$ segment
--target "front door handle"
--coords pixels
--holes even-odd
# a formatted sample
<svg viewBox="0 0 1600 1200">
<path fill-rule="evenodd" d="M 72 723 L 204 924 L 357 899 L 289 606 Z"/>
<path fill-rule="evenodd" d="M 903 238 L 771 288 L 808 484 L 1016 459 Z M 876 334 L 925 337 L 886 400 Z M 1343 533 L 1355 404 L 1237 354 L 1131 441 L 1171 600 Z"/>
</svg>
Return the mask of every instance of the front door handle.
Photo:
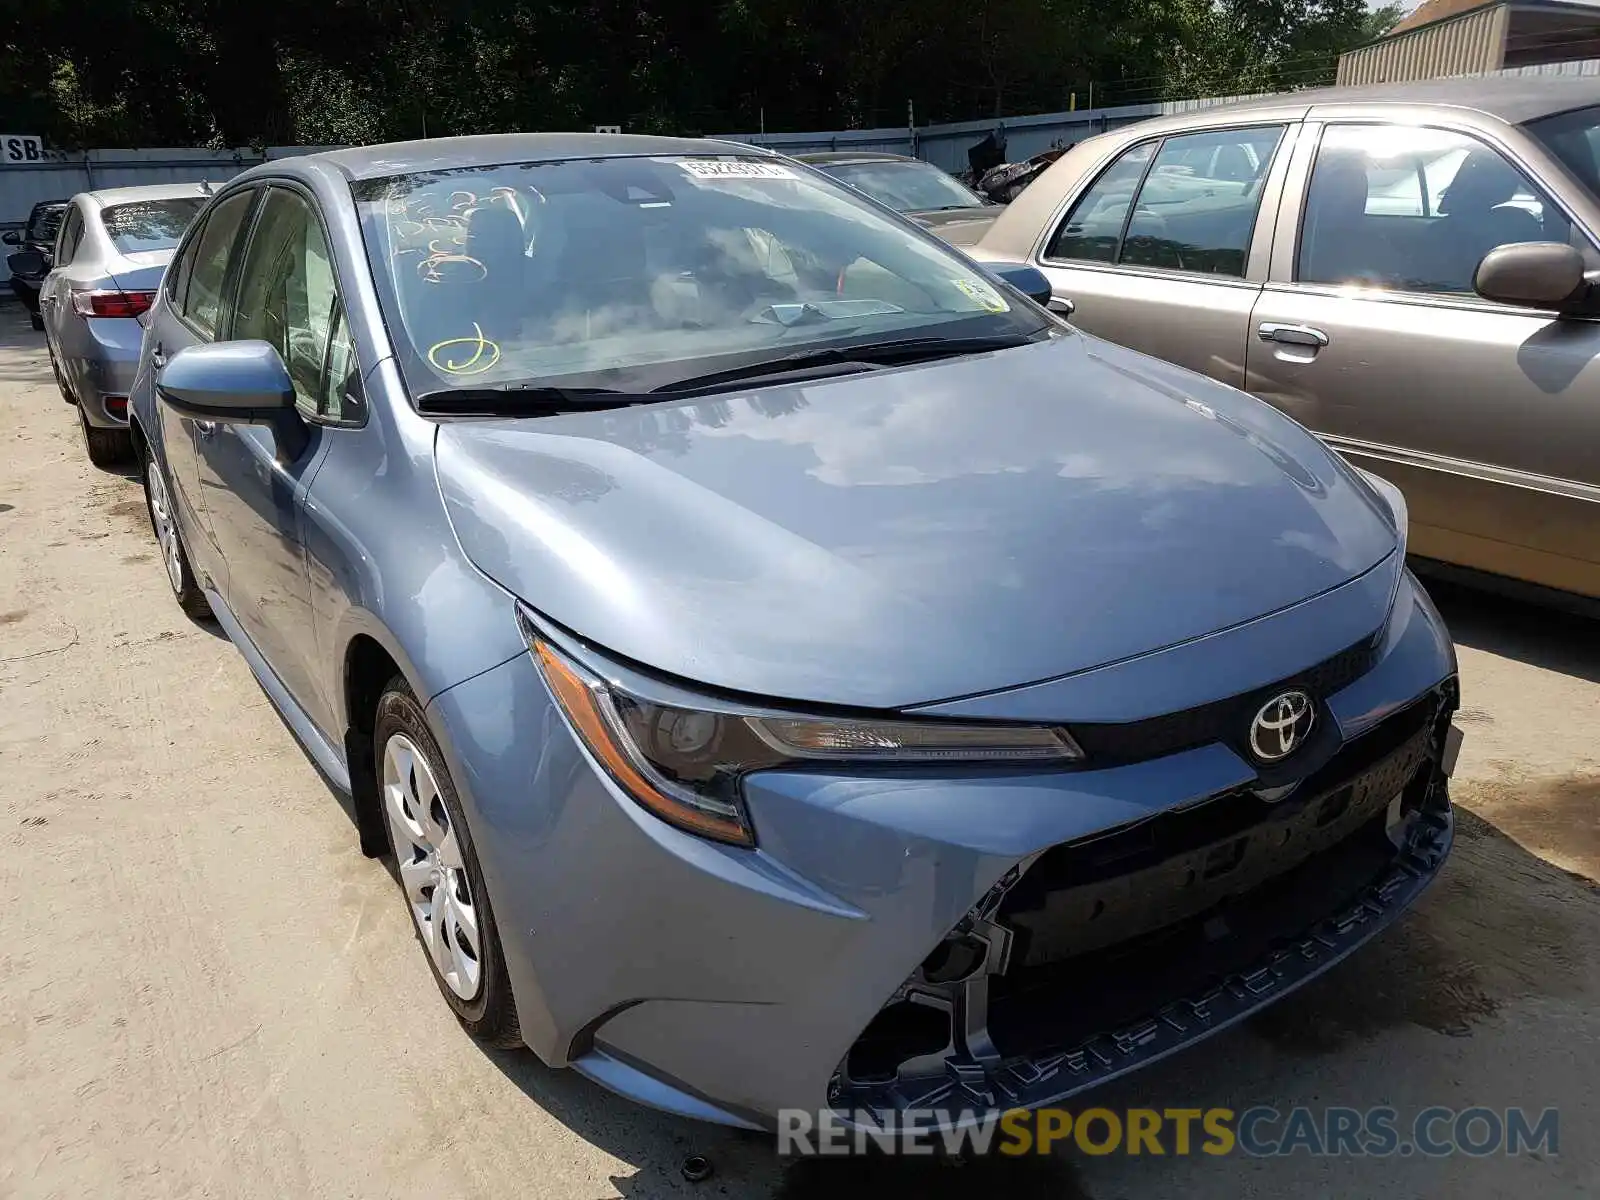
<svg viewBox="0 0 1600 1200">
<path fill-rule="evenodd" d="M 1317 348 L 1326 347 L 1330 340 L 1327 334 L 1320 330 L 1309 326 L 1271 323 L 1262 323 L 1258 329 L 1258 336 L 1262 341 Z"/>
</svg>

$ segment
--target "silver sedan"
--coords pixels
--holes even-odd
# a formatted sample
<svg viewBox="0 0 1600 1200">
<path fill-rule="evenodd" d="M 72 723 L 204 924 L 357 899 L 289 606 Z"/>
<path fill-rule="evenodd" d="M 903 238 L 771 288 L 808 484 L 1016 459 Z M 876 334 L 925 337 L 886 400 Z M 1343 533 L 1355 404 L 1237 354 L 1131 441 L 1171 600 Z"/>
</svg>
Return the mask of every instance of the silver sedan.
<svg viewBox="0 0 1600 1200">
<path fill-rule="evenodd" d="M 89 457 L 97 466 L 108 466 L 129 455 L 128 397 L 136 370 L 146 314 L 178 241 L 209 195 L 208 184 L 184 183 L 109 189 L 75 195 L 61 223 L 54 249 L 53 264 L 41 288 L 40 303 L 53 371 L 64 399 L 76 405 Z"/>
</svg>

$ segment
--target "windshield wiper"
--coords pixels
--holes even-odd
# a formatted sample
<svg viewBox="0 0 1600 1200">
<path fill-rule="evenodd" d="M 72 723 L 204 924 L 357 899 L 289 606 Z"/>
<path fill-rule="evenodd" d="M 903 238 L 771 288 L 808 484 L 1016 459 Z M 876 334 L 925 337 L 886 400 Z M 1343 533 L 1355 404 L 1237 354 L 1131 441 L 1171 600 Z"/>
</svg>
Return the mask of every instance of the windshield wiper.
<svg viewBox="0 0 1600 1200">
<path fill-rule="evenodd" d="M 811 369 L 839 366 L 861 369 L 974 354 L 1018 347 L 1032 343 L 1036 337 L 1020 334 L 951 338 L 927 336 L 801 350 L 720 371 L 673 381 L 650 390 L 655 394 L 684 395 L 716 390 L 726 385 L 769 378 L 774 380 L 802 375 Z"/>
<path fill-rule="evenodd" d="M 472 388 L 446 388 L 423 393 L 416 397 L 416 407 L 423 415 L 492 416 L 553 415 L 571 412 L 615 409 L 646 401 L 651 397 L 607 388 L 559 387 L 536 385 L 507 385 L 500 387 Z"/>
</svg>

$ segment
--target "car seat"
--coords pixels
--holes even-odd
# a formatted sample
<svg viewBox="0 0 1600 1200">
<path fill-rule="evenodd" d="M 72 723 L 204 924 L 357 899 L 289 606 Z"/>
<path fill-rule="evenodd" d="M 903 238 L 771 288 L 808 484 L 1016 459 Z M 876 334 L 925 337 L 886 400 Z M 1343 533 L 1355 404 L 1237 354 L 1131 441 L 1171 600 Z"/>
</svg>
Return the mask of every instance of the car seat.
<svg viewBox="0 0 1600 1200">
<path fill-rule="evenodd" d="M 1426 281 L 1435 289 L 1470 292 L 1477 266 L 1489 251 L 1501 245 L 1545 240 L 1545 224 L 1526 209 L 1509 203 L 1526 184 L 1518 172 L 1493 150 L 1478 149 L 1468 155 L 1438 201 L 1439 219 L 1429 227 L 1424 245 Z"/>
<path fill-rule="evenodd" d="M 1367 216 L 1369 185 L 1366 156 L 1356 152 L 1336 152 L 1320 157 L 1312 174 L 1296 277 L 1303 282 L 1338 283 L 1352 282 L 1383 283 L 1402 275 L 1394 244 L 1380 225 Z"/>
</svg>

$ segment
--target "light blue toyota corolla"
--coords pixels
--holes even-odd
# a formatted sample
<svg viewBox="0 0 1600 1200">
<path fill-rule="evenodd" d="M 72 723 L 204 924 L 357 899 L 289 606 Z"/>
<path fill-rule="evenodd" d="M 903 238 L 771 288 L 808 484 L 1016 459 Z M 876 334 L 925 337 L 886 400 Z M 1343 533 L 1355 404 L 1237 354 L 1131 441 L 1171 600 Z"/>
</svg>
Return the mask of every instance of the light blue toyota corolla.
<svg viewBox="0 0 1600 1200">
<path fill-rule="evenodd" d="M 1450 848 L 1456 663 L 1446 629 L 1404 564 L 1406 512 L 1397 491 L 1352 469 L 1282 414 L 1216 382 L 1076 332 L 1024 296 L 1030 273 L 981 268 L 870 201 L 798 163 L 728 143 L 621 136 L 513 135 L 370 147 L 266 163 L 220 189 L 184 238 L 152 312 L 131 420 L 169 581 L 186 612 L 214 614 L 323 773 L 352 809 L 363 850 L 389 855 L 444 1000 L 476 1038 L 519 1045 L 650 1105 L 730 1124 L 771 1128 L 780 1111 L 1040 1106 L 1142 1065 L 1241 1019 L 1327 968 L 1398 916 L 1434 877 Z"/>
</svg>

